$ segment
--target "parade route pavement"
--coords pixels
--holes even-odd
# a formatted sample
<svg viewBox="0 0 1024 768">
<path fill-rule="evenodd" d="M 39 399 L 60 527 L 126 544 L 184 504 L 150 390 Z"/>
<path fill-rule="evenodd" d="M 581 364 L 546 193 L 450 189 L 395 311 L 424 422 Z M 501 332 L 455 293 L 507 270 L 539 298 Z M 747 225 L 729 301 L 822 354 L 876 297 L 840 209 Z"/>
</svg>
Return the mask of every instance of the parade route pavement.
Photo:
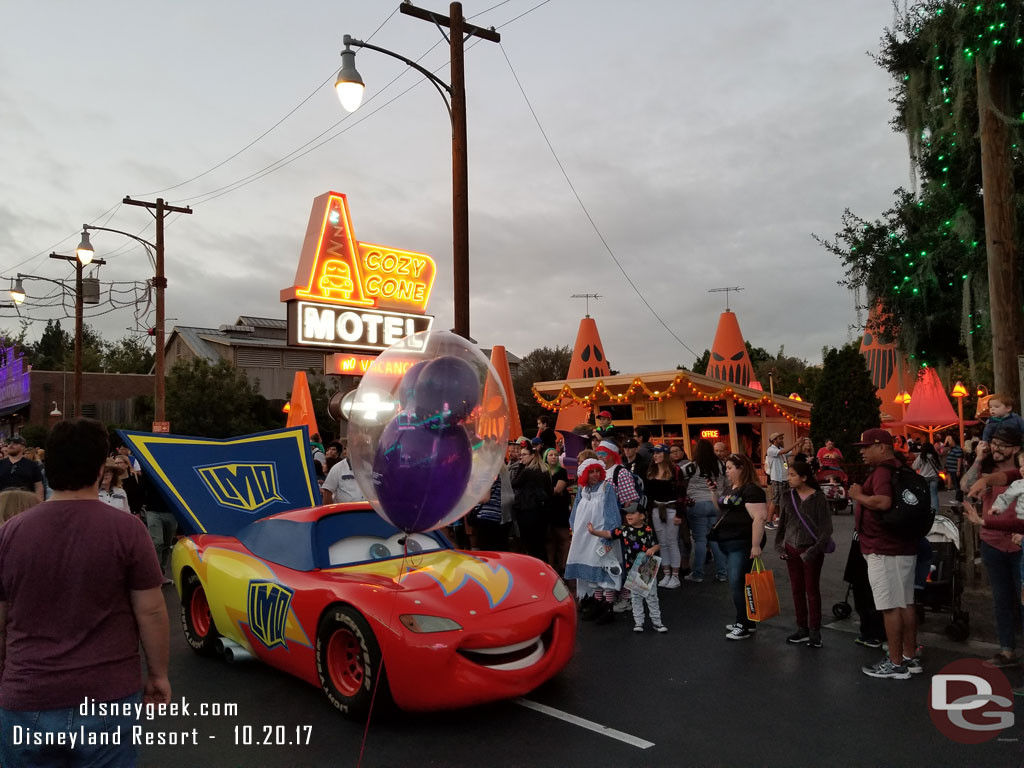
<svg viewBox="0 0 1024 768">
<path fill-rule="evenodd" d="M 1024 701 L 1017 696 L 1016 723 L 985 744 L 964 745 L 947 738 L 933 725 L 928 706 L 931 676 L 953 660 L 992 655 L 990 643 L 951 643 L 937 634 L 923 633 L 925 673 L 904 681 L 868 678 L 860 669 L 881 659 L 883 653 L 856 645 L 854 621 L 834 622 L 830 613 L 833 595 L 846 590 L 841 578 L 851 525 L 837 524 L 838 553 L 828 556 L 824 576 L 824 648 L 788 645 L 784 638 L 793 631 L 791 599 L 784 566 L 773 555 L 765 559 L 776 575 L 783 615 L 763 623 L 753 639 L 733 643 L 725 639 L 725 625 L 733 620 L 727 585 L 713 581 L 660 592 L 667 634 L 634 633 L 628 613 L 607 627 L 581 622 L 576 654 L 562 675 L 521 700 L 444 713 L 414 714 L 376 710 L 365 730 L 364 766 L 698 766 L 708 765 L 825 766 L 1016 766 L 1022 764 Z M 180 632 L 177 595 L 166 589 L 172 624 L 171 680 L 176 701 L 184 697 L 192 707 L 192 717 L 165 717 L 141 724 L 145 733 L 189 732 L 194 741 L 172 746 L 143 746 L 140 759 L 143 766 L 357 766 L 364 744 L 364 726 L 338 715 L 318 688 L 254 662 L 232 665 L 192 654 Z M 196 715 L 199 704 L 237 704 L 237 713 L 220 717 Z M 1013 686 L 1021 685 L 1020 670 L 1006 670 Z"/>
</svg>

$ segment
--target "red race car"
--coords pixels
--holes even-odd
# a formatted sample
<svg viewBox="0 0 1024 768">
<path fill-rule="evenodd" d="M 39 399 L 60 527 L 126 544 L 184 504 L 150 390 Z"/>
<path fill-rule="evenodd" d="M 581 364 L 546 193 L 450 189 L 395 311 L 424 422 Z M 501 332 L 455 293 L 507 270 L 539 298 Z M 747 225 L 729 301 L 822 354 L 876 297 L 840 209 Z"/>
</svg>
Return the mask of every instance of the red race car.
<svg viewBox="0 0 1024 768">
<path fill-rule="evenodd" d="M 367 715 L 373 694 L 388 695 L 404 710 L 430 710 L 460 707 L 523 695 L 557 674 L 568 663 L 575 647 L 576 609 L 568 589 L 552 568 L 528 555 L 458 551 L 438 532 L 405 534 L 392 527 L 363 502 L 293 510 L 254 521 L 231 536 L 200 534 L 182 538 L 174 548 L 171 565 L 181 601 L 181 618 L 186 639 L 198 654 L 250 655 L 322 688 L 334 707 L 355 718 Z"/>
</svg>

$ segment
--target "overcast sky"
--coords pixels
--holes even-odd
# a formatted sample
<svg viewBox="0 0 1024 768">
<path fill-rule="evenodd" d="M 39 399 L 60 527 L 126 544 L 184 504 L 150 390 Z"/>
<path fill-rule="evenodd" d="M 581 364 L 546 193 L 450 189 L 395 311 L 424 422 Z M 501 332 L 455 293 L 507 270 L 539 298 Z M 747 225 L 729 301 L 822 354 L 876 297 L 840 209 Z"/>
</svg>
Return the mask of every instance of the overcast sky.
<svg viewBox="0 0 1024 768">
<path fill-rule="evenodd" d="M 905 139 L 889 129 L 888 78 L 868 57 L 894 16 L 890 0 L 735 2 L 554 0 L 503 27 L 542 0 L 466 0 L 463 8 L 474 24 L 499 27 L 502 45 L 481 41 L 467 52 L 472 311 L 471 333 L 484 347 L 501 344 L 520 356 L 539 346 L 572 345 L 584 306 L 572 293 L 600 293 L 591 307 L 613 368 L 635 373 L 689 365 L 712 341 L 724 297 L 707 289 L 737 285 L 746 288 L 730 302 L 750 343 L 819 362 L 821 347 L 845 343 L 856 314 L 838 262 L 810 237 L 835 233 L 844 207 L 875 218 L 909 177 Z M 332 89 L 344 33 L 368 40 L 374 43 L 415 59 L 441 39 L 435 26 L 394 12 L 399 0 L 112 2 L 6 2 L 0 71 L 0 288 L 19 271 L 59 279 L 73 271 L 46 256 L 52 248 L 71 254 L 84 221 L 155 237 L 145 210 L 116 204 L 126 195 L 193 206 L 193 215 L 173 217 L 166 232 L 168 325 L 217 326 L 244 314 L 284 318 L 279 289 L 291 285 L 313 198 L 330 189 L 348 194 L 356 238 L 433 255 L 439 267 L 429 310 L 438 329 L 452 327 L 450 124 L 438 95 L 419 74 L 381 54 L 362 50 L 355 60 L 367 86 L 364 107 L 347 119 Z M 152 276 L 145 254 L 115 234 L 93 235 L 103 280 L 132 281 Z M 609 246 L 650 305 L 692 352 L 667 333 L 629 286 L 576 201 L 519 91 L 501 45 L 569 177 Z M 320 135 L 334 138 L 276 172 L 213 199 L 206 195 L 260 171 Z M 136 327 L 135 312 L 129 307 L 90 320 L 109 339 Z M 175 187 L 228 159 L 310 96 L 295 113 L 245 152 L 200 178 Z M 25 305 L 33 337 L 59 311 Z M 442 41 L 421 62 L 431 70 L 446 66 L 448 46 Z M 0 310 L 0 328 L 17 329 L 12 310 Z M 417 5 L 448 14 L 446 3 L 417 0 Z M 30 296 L 54 287 L 29 282 Z"/>
</svg>

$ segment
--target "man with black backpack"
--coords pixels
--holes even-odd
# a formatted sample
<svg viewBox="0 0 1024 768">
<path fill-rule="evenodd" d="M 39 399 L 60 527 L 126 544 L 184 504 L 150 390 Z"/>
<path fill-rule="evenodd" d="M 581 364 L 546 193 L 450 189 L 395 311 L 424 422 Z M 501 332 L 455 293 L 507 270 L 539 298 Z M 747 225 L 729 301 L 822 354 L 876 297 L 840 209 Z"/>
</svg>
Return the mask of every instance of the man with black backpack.
<svg viewBox="0 0 1024 768">
<path fill-rule="evenodd" d="M 920 530 L 931 513 L 926 481 L 904 466 L 894 453 L 892 436 L 884 429 L 868 429 L 858 443 L 863 461 L 874 468 L 862 486 L 858 484 L 851 485 L 849 496 L 856 503 L 855 526 L 865 559 L 875 605 L 882 612 L 890 656 L 877 664 L 862 669 L 865 674 L 879 678 L 904 679 L 923 671 L 920 660 L 913 655 L 917 646 L 914 601 L 914 576 L 918 540 L 923 534 Z"/>
</svg>

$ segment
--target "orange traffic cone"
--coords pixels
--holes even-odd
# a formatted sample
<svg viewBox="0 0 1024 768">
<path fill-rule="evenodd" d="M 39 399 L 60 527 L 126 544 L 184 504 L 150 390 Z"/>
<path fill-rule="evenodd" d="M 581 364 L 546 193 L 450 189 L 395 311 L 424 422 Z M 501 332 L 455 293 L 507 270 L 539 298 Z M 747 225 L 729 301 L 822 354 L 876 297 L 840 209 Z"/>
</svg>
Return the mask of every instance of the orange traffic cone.
<svg viewBox="0 0 1024 768">
<path fill-rule="evenodd" d="M 299 371 L 295 373 L 286 427 L 291 427 L 303 425 L 307 425 L 311 437 L 319 433 L 307 378 L 305 372 Z"/>
<path fill-rule="evenodd" d="M 490 361 L 496 372 L 504 388 L 508 400 L 509 420 L 508 440 L 514 440 L 523 435 L 514 391 L 505 347 L 501 345 L 496 345 L 491 349 Z M 487 395 L 485 391 L 485 401 Z"/>
</svg>

